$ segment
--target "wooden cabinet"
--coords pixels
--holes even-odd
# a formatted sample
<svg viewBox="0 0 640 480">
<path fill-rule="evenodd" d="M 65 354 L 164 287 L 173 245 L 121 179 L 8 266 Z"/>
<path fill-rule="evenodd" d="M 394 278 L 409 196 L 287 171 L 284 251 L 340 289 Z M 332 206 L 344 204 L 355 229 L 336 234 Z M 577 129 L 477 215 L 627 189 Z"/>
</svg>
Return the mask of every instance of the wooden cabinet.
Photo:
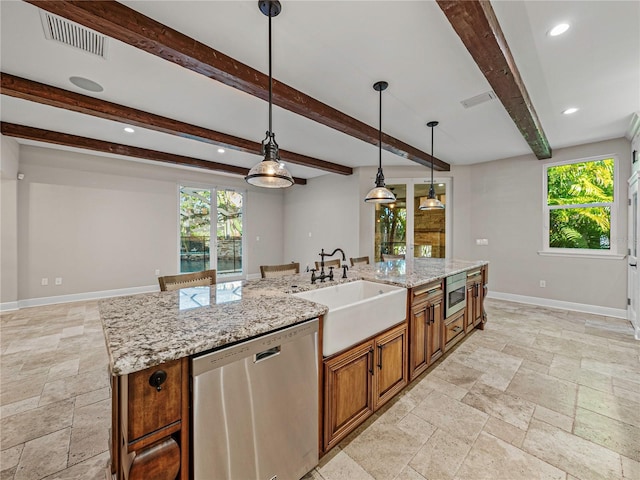
<svg viewBox="0 0 640 480">
<path fill-rule="evenodd" d="M 323 417 L 324 435 L 323 447 L 325 452 L 331 448 L 407 385 L 408 381 L 407 370 L 407 327 L 405 322 L 383 333 L 344 352 L 324 360 L 324 413 Z"/>
<path fill-rule="evenodd" d="M 468 332 L 474 328 L 482 321 L 482 299 L 484 295 L 483 288 L 484 288 L 482 271 L 480 268 L 467 272 L 466 299 L 465 326 L 464 324 L 465 332 Z"/>
<path fill-rule="evenodd" d="M 409 294 L 411 303 L 410 310 L 410 340 L 409 373 L 411 381 L 428 368 L 431 364 L 443 354 L 443 343 L 442 332 L 444 316 L 443 301 L 444 297 L 442 280 L 412 289 Z"/>
<path fill-rule="evenodd" d="M 487 266 L 467 272 L 467 282 L 465 324 L 464 328 L 467 333 L 474 328 L 478 326 L 482 328 L 482 324 L 486 321 L 486 317 L 484 313 L 484 298 L 486 294 Z"/>
<path fill-rule="evenodd" d="M 113 416 L 112 421 L 112 474 L 119 480 L 140 480 L 152 478 L 159 480 L 187 480 L 189 476 L 188 426 L 189 420 L 188 414 L 189 402 L 188 383 L 189 379 L 188 358 L 173 361 L 124 376 L 113 378 L 112 385 Z"/>
<path fill-rule="evenodd" d="M 374 410 L 376 410 L 393 397 L 408 384 L 407 365 L 408 356 L 407 349 L 407 328 L 405 323 L 379 336 L 374 339 L 374 349 L 375 371 L 373 376 L 374 382 L 373 395 L 374 393 Z"/>
<path fill-rule="evenodd" d="M 374 350 L 371 342 L 367 342 L 334 357 L 324 362 L 324 403 L 325 407 L 324 418 L 325 451 L 330 448 L 359 424 L 373 413 L 373 371 L 374 361 L 373 356 Z"/>
</svg>

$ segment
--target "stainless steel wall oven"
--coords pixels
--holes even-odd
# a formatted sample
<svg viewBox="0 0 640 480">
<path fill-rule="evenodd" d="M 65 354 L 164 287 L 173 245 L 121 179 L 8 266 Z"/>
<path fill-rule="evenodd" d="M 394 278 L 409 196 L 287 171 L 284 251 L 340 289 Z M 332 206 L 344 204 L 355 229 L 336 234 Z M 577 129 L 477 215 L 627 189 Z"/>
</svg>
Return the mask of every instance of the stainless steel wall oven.
<svg viewBox="0 0 640 480">
<path fill-rule="evenodd" d="M 445 298 L 445 303 L 446 311 L 445 316 L 447 318 L 465 308 L 466 304 L 466 272 L 463 272 L 446 277 Z"/>
</svg>

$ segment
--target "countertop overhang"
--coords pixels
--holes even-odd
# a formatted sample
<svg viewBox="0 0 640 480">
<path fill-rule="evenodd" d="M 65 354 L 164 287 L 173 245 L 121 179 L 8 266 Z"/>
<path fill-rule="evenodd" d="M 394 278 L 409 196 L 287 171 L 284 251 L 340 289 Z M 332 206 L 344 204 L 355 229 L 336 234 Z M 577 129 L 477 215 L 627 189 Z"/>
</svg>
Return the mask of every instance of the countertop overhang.
<svg viewBox="0 0 640 480">
<path fill-rule="evenodd" d="M 99 306 L 112 375 L 125 375 L 173 360 L 219 348 L 255 337 L 324 315 L 329 309 L 325 306 L 295 297 L 289 294 L 362 279 L 411 288 L 487 264 L 487 261 L 469 261 L 442 259 L 416 259 L 410 262 L 400 261 L 381 262 L 350 269 L 347 279 L 340 279 L 337 271 L 335 281 L 310 285 L 310 273 L 274 278 L 225 283 L 210 287 L 196 287 L 182 291 L 159 292 L 111 298 L 100 301 Z"/>
</svg>

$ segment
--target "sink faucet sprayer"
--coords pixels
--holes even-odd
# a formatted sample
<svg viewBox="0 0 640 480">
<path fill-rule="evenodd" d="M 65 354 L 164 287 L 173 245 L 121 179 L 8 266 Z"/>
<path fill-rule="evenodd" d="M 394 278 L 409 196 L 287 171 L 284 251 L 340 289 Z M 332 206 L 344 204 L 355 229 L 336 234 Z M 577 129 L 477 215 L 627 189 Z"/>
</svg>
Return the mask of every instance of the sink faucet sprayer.
<svg viewBox="0 0 640 480">
<path fill-rule="evenodd" d="M 336 248 L 333 252 L 329 254 L 324 252 L 324 249 L 321 249 L 321 253 L 319 254 L 321 257 L 320 268 L 321 266 L 320 275 L 317 276 L 315 275 L 316 269 L 311 269 L 312 274 L 311 278 L 311 282 L 313 285 L 318 278 L 322 284 L 327 277 L 330 281 L 333 281 L 333 267 L 329 267 L 329 273 L 330 274 L 326 275 L 324 269 L 324 258 L 334 256 L 337 252 L 341 252 L 342 256 L 342 261 L 346 263 L 346 257 L 344 251 L 340 248 Z M 341 268 L 343 269 L 343 274 L 341 278 L 347 278 L 346 274 L 346 270 L 348 270 L 348 266 L 344 263 Z"/>
</svg>

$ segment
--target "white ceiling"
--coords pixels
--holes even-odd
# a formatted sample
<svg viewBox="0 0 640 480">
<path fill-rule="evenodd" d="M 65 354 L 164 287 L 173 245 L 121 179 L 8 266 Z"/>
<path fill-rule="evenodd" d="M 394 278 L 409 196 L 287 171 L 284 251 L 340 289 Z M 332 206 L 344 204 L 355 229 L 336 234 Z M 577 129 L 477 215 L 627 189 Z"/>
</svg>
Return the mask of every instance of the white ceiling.
<svg viewBox="0 0 640 480">
<path fill-rule="evenodd" d="M 273 77 L 372 126 L 378 128 L 378 93 L 371 88 L 374 81 L 385 80 L 391 85 L 383 94 L 383 131 L 427 153 L 430 149 L 429 119 L 441 121 L 435 132 L 435 156 L 453 165 L 473 164 L 532 152 L 497 99 L 466 110 L 460 101 L 490 90 L 490 86 L 434 1 L 288 1 L 284 0 L 282 13 L 273 20 Z M 640 2 L 625 1 L 493 1 L 494 8 L 552 149 L 624 136 L 633 113 L 640 110 Z M 1 70 L 8 73 L 259 142 L 267 129 L 267 106 L 266 102 L 110 38 L 106 60 L 45 39 L 37 8 L 22 1 L 0 1 Z M 267 20 L 253 1 L 124 1 L 126 5 L 262 72 L 267 72 Z M 221 155 L 213 145 L 138 128 L 134 134 L 123 133 L 125 125 L 1 95 L 1 120 L 251 168 L 260 157 L 228 150 Z M 280 148 L 352 167 L 377 165 L 377 147 L 274 106 L 274 131 Z M 104 91 L 96 94 L 79 89 L 68 81 L 71 76 L 83 76 L 102 84 Z M 291 164 L 287 166 L 295 177 L 310 178 L 326 172 Z M 562 20 L 571 23 L 571 30 L 559 37 L 548 37 L 547 31 Z M 415 165 L 409 161 L 383 151 L 383 165 Z M 581 109 L 569 117 L 560 113 L 571 105 Z"/>
</svg>

